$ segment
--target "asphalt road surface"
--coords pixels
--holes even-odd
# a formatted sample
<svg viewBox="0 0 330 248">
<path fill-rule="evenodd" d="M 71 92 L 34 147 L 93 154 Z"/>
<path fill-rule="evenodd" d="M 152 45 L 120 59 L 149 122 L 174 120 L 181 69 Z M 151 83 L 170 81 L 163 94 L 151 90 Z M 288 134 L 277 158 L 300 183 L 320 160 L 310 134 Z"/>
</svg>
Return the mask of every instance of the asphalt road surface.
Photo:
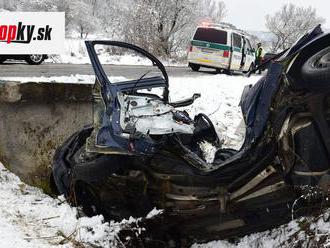
<svg viewBox="0 0 330 248">
<path fill-rule="evenodd" d="M 40 65 L 30 65 L 23 63 L 5 63 L 0 65 L 0 77 L 37 77 L 42 76 L 46 77 L 59 76 L 68 76 L 77 74 L 90 75 L 94 74 L 91 64 L 62 64 L 44 63 Z M 130 65 L 104 65 L 105 70 L 108 74 L 108 76 L 121 76 L 129 78 L 133 78 L 140 77 L 144 73 L 148 71 L 157 71 L 157 68 L 152 66 Z M 193 77 L 205 75 L 216 74 L 214 69 L 201 68 L 201 72 L 194 72 L 188 67 L 171 67 L 166 67 L 167 72 L 169 76 L 182 77 Z"/>
</svg>

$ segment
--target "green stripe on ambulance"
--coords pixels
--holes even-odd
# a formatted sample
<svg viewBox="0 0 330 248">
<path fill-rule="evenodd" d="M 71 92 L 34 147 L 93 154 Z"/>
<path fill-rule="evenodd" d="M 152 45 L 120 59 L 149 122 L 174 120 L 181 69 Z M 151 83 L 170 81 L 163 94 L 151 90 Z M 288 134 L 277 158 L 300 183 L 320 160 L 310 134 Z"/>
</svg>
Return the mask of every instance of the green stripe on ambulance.
<svg viewBox="0 0 330 248">
<path fill-rule="evenodd" d="M 194 40 L 192 42 L 191 40 L 191 45 L 200 47 L 207 48 L 222 50 L 226 51 L 227 49 L 229 52 L 230 48 L 230 47 L 226 45 L 218 44 L 209 42 Z"/>
</svg>

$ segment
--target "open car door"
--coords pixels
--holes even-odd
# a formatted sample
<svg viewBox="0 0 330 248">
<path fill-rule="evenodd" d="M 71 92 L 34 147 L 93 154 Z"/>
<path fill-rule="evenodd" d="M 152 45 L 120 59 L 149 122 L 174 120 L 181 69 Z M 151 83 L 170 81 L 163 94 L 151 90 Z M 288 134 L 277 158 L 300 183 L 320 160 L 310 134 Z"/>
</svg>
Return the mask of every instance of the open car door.
<svg viewBox="0 0 330 248">
<path fill-rule="evenodd" d="M 189 105 L 200 95 L 196 94 L 191 98 L 175 103 L 169 103 L 169 79 L 164 66 L 156 57 L 139 47 L 122 42 L 112 41 L 86 41 L 87 50 L 96 76 L 96 81 L 93 95 L 94 129 L 87 142 L 87 151 L 110 154 L 153 154 L 157 145 L 155 140 L 150 137 L 154 136 L 178 132 L 191 134 L 193 131 L 193 126 L 188 117 L 181 114 L 176 114 L 175 107 Z M 121 49 L 125 49 L 143 56 L 150 60 L 153 67 L 145 67 L 148 71 L 144 73 L 132 80 L 126 80 L 118 82 L 113 82 L 102 66 L 98 52 L 100 48 L 103 51 L 110 51 L 110 56 L 114 53 Z M 177 119 L 183 120 L 184 124 L 179 124 Z"/>
</svg>

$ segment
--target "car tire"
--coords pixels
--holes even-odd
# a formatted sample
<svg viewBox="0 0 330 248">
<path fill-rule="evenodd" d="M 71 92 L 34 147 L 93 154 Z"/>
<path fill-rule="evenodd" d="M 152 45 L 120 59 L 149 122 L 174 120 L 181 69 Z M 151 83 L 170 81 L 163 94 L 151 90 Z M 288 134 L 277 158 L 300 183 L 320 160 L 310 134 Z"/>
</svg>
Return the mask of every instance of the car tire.
<svg viewBox="0 0 330 248">
<path fill-rule="evenodd" d="M 324 85 L 329 84 L 330 80 L 330 47 L 328 47 L 318 52 L 312 56 L 304 63 L 302 67 L 301 72 L 302 79 L 310 84 L 313 84 L 313 87 L 321 87 Z"/>
<path fill-rule="evenodd" d="M 199 71 L 200 67 L 200 65 L 194 64 L 189 64 L 189 65 L 193 71 Z"/>
<path fill-rule="evenodd" d="M 38 65 L 42 63 L 44 61 L 45 57 L 44 55 L 34 54 L 30 55 L 28 55 L 25 60 L 28 64 L 33 65 Z"/>
<path fill-rule="evenodd" d="M 224 74 L 232 76 L 230 75 L 233 75 L 233 72 L 229 69 L 227 69 L 223 71 L 224 73 Z"/>
<path fill-rule="evenodd" d="M 93 129 L 91 125 L 87 125 L 87 126 L 71 135 L 60 147 L 58 147 L 54 155 L 52 165 L 52 172 L 50 184 L 53 180 L 59 194 L 64 194 L 67 198 L 72 188 L 72 161 L 72 155 L 77 152 L 78 149 L 85 144 L 86 138 L 89 137 Z M 70 158 L 69 160 L 68 155 Z M 56 191 L 53 192 L 56 193 Z"/>
<path fill-rule="evenodd" d="M 56 152 L 53 161 L 53 173 L 54 181 L 60 194 L 64 194 L 69 203 L 75 206 L 81 206 L 84 213 L 88 216 L 92 216 L 96 214 L 101 214 L 107 219 L 118 221 L 131 216 L 138 217 L 146 215 L 152 208 L 147 197 L 144 199 L 140 198 L 141 202 L 136 202 L 135 208 L 132 204 L 126 204 L 126 201 L 121 204 L 118 200 L 118 195 L 109 194 L 105 197 L 104 193 L 100 194 L 100 189 L 107 185 L 109 188 L 109 176 L 115 174 L 119 176 L 122 172 L 124 176 L 129 168 L 124 156 L 100 154 L 89 154 L 85 153 L 86 140 L 90 135 L 93 129 L 90 125 L 72 135 Z"/>
<path fill-rule="evenodd" d="M 99 198 L 93 189 L 92 186 L 87 184 L 83 182 L 76 182 L 75 184 L 75 188 L 74 192 L 75 192 L 74 196 L 74 200 L 76 201 L 74 205 L 79 206 L 81 206 L 84 213 L 85 214 L 89 217 L 96 216 L 94 215 L 104 214 L 105 212 L 103 209 L 102 205 Z"/>
<path fill-rule="evenodd" d="M 216 74 L 221 74 L 223 71 L 223 69 L 217 68 L 216 69 Z"/>
</svg>

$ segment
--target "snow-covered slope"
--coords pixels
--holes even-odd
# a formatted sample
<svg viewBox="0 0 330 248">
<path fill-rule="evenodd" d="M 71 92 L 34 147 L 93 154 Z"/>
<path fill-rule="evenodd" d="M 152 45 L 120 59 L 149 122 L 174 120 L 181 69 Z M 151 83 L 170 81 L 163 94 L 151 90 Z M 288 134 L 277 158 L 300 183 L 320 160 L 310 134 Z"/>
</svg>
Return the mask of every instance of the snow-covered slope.
<svg viewBox="0 0 330 248">
<path fill-rule="evenodd" d="M 7 170 L 0 163 L 0 247 L 9 248 L 49 248 L 102 247 L 106 248 L 111 247 L 120 247 L 117 238 L 117 234 L 121 228 L 129 223 L 136 222 L 133 218 L 117 223 L 113 222 L 109 223 L 104 221 L 102 216 L 88 217 L 79 217 L 77 209 L 69 206 L 62 198 L 54 199 L 43 193 L 38 189 L 27 185 L 20 181 L 20 179 Z M 285 247 L 329 247 L 330 243 L 330 237 L 329 233 L 330 227 L 330 211 L 328 210 L 318 216 L 310 218 L 300 218 L 278 228 L 264 232 L 250 235 L 237 240 L 235 244 L 227 241 L 213 241 L 206 244 L 195 244 L 191 248 L 253 248 L 257 247 L 262 248 Z M 160 212 L 153 210 L 149 215 L 149 217 Z"/>
<path fill-rule="evenodd" d="M 46 62 L 57 63 L 80 64 L 90 64 L 90 60 L 88 56 L 84 40 L 79 38 L 66 38 L 64 45 L 64 50 L 62 54 L 56 55 L 50 55 Z M 95 48 L 98 49 L 99 58 L 102 64 L 130 65 L 152 65 L 151 61 L 145 57 L 139 56 L 139 54 L 132 52 L 128 50 L 123 50 L 121 54 L 114 54 L 109 52 L 104 49 Z M 188 63 L 185 60 L 184 56 L 178 61 L 169 58 L 167 59 L 161 59 L 163 64 L 166 66 L 184 66 Z M 95 36 L 88 39 L 92 40 L 95 39 L 99 39 L 106 40 L 107 38 L 103 36 Z"/>
<path fill-rule="evenodd" d="M 236 240 L 236 242 L 220 241 L 214 241 L 204 244 L 195 244 L 190 248 L 257 248 L 263 248 L 304 247 L 309 248 L 330 247 L 330 236 L 329 232 L 330 228 L 330 209 L 325 210 L 320 210 L 320 214 L 314 217 L 305 217 L 294 220 L 286 224 L 274 229 L 259 233 L 252 234 Z"/>
<path fill-rule="evenodd" d="M 193 78 L 189 77 L 185 78 L 179 77 L 174 77 L 170 78 L 170 93 L 171 101 L 177 101 L 191 96 L 195 93 L 201 93 L 201 98 L 197 99 L 193 105 L 183 108 L 193 117 L 199 113 L 204 113 L 209 116 L 215 126 L 219 136 L 224 141 L 224 146 L 238 149 L 241 145 L 245 134 L 244 129 L 244 124 L 242 121 L 242 114 L 239 105 L 241 94 L 245 86 L 249 84 L 254 84 L 261 76 L 253 76 L 248 78 L 241 75 L 231 76 L 225 75 L 197 76 L 202 74 L 198 74 Z"/>
<path fill-rule="evenodd" d="M 38 189 L 27 185 L 20 181 L 20 179 L 6 169 L 0 163 L 0 247 L 7 248 L 27 248 L 70 247 L 74 247 L 74 243 L 78 243 L 90 245 L 97 245 L 105 247 L 110 247 L 111 242 L 115 242 L 115 236 L 120 224 L 118 223 L 104 223 L 102 216 L 96 216 L 92 218 L 82 217 L 79 219 L 77 209 L 71 207 L 62 199 L 54 199 L 43 193 Z"/>
</svg>

